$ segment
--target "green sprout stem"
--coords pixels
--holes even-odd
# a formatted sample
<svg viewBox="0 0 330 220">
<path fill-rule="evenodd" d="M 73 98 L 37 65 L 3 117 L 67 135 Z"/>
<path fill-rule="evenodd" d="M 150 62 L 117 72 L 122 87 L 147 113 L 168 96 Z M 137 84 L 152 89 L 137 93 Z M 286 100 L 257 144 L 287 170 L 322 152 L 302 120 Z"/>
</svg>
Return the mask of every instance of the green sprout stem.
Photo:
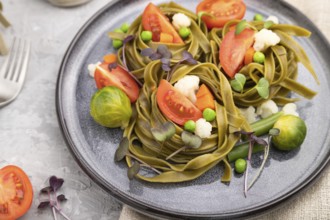
<svg viewBox="0 0 330 220">
<path fill-rule="evenodd" d="M 134 155 L 130 153 L 127 153 L 126 156 L 128 156 L 134 159 L 142 164 L 147 167 L 148 167 L 155 172 L 159 174 L 161 174 L 161 172 L 145 162 L 140 159 Z"/>
<path fill-rule="evenodd" d="M 171 154 L 167 157 L 166 156 L 166 160 L 168 160 L 180 152 L 188 148 L 187 146 L 184 146 L 180 148 Z"/>
</svg>

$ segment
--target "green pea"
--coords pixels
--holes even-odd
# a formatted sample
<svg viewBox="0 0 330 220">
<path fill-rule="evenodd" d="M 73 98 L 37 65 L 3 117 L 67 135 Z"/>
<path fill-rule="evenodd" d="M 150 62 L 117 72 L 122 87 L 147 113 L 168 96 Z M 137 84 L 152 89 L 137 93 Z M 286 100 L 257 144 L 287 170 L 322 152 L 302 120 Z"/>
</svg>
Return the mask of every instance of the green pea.
<svg viewBox="0 0 330 220">
<path fill-rule="evenodd" d="M 265 56 L 264 53 L 258 51 L 256 52 L 255 52 L 253 57 L 253 61 L 258 63 L 263 64 L 265 60 Z"/>
<path fill-rule="evenodd" d="M 195 121 L 191 120 L 189 120 L 185 122 L 184 127 L 185 130 L 190 132 L 194 132 L 196 128 L 196 124 Z"/>
<path fill-rule="evenodd" d="M 214 110 L 210 108 L 205 108 L 203 112 L 203 117 L 206 121 L 210 122 L 214 120 L 216 118 L 216 114 Z"/>
<path fill-rule="evenodd" d="M 187 38 L 190 34 L 191 32 L 189 28 L 185 27 L 181 27 L 179 30 L 179 35 L 183 38 Z"/>
<path fill-rule="evenodd" d="M 145 42 L 147 42 L 151 40 L 152 38 L 152 32 L 150 31 L 142 31 L 141 34 L 141 39 Z"/>
<path fill-rule="evenodd" d="M 114 30 L 114 32 L 119 33 L 124 33 L 122 29 L 118 28 Z"/>
<path fill-rule="evenodd" d="M 130 26 L 128 23 L 126 23 L 122 24 L 123 25 L 119 28 L 125 33 L 127 33 L 127 32 Z"/>
<path fill-rule="evenodd" d="M 113 39 L 112 44 L 115 49 L 119 49 L 120 48 L 123 46 L 123 41 L 118 39 Z"/>
<path fill-rule="evenodd" d="M 264 19 L 264 17 L 260 14 L 255 14 L 254 18 L 252 18 L 256 21 L 263 21 Z"/>
<path fill-rule="evenodd" d="M 240 159 L 242 158 L 238 159 L 235 161 L 235 170 L 237 173 L 241 173 L 240 174 L 245 172 L 247 165 L 247 163 L 245 159 Z"/>
</svg>

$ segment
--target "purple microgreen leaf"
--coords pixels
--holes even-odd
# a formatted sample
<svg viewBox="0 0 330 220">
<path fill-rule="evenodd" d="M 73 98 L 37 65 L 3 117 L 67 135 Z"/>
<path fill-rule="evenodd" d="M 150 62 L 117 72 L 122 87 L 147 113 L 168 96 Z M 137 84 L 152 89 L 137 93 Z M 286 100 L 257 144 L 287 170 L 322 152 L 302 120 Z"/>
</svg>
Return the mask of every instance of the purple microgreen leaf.
<svg viewBox="0 0 330 220">
<path fill-rule="evenodd" d="M 126 44 L 131 41 L 134 40 L 135 36 L 134 38 L 134 35 L 128 35 L 125 39 L 124 37 L 123 44 Z"/>
<path fill-rule="evenodd" d="M 192 65 L 194 65 L 198 64 L 198 62 L 192 58 L 190 59 L 188 59 L 185 61 Z"/>
<path fill-rule="evenodd" d="M 143 56 L 148 56 L 149 57 L 156 52 L 151 48 L 145 48 L 147 49 L 143 49 L 140 54 Z"/>
<path fill-rule="evenodd" d="M 150 58 L 150 59 L 154 61 L 155 60 L 161 59 L 162 57 L 162 55 L 158 53 L 154 53 L 148 57 Z"/>
<path fill-rule="evenodd" d="M 264 146 L 268 145 L 267 144 L 267 143 L 264 139 L 260 138 L 256 137 L 258 136 L 252 135 L 251 138 L 254 142 Z"/>
<path fill-rule="evenodd" d="M 140 164 L 138 162 L 134 162 L 132 166 L 128 168 L 127 173 L 128 178 L 131 180 L 137 175 L 140 170 Z"/>
<path fill-rule="evenodd" d="M 236 135 L 240 135 L 238 134 L 250 136 L 255 132 L 247 132 L 243 130 L 239 130 L 241 131 L 235 131 L 234 134 Z"/>
<path fill-rule="evenodd" d="M 39 191 L 42 193 L 48 193 L 52 191 L 54 189 L 52 187 L 48 186 L 43 188 Z"/>
<path fill-rule="evenodd" d="M 161 54 L 162 58 L 170 58 L 168 59 L 172 58 L 172 54 L 171 53 L 168 49 L 166 45 L 159 45 L 157 49 L 157 53 Z"/>
<path fill-rule="evenodd" d="M 161 58 L 162 65 L 162 69 L 165 71 L 170 71 L 171 70 L 170 65 L 170 59 L 168 58 Z"/>
<path fill-rule="evenodd" d="M 182 54 L 182 56 L 184 60 L 193 59 L 193 58 L 192 54 L 187 51 L 183 51 Z"/>
<path fill-rule="evenodd" d="M 110 63 L 108 66 L 108 68 L 111 72 L 113 69 L 116 69 L 118 65 L 117 62 L 112 62 L 114 63 Z"/>
<path fill-rule="evenodd" d="M 49 206 L 50 205 L 50 201 L 43 201 L 42 203 L 41 201 L 37 208 L 39 209 L 43 209 Z"/>
<path fill-rule="evenodd" d="M 55 176 L 51 176 L 49 180 L 50 187 L 52 187 L 53 191 L 56 191 L 63 185 L 64 181 L 62 178 L 58 178 Z"/>
<path fill-rule="evenodd" d="M 57 200 L 61 202 L 64 201 L 68 200 L 67 199 L 64 194 L 59 195 L 57 196 Z"/>
<path fill-rule="evenodd" d="M 116 162 L 123 160 L 128 153 L 129 151 L 129 141 L 127 137 L 124 137 L 121 141 L 115 153 L 115 161 L 118 161 Z"/>
<path fill-rule="evenodd" d="M 171 69 L 169 65 L 168 64 L 164 64 L 163 62 L 162 67 L 162 69 L 167 72 L 169 72 Z"/>
</svg>

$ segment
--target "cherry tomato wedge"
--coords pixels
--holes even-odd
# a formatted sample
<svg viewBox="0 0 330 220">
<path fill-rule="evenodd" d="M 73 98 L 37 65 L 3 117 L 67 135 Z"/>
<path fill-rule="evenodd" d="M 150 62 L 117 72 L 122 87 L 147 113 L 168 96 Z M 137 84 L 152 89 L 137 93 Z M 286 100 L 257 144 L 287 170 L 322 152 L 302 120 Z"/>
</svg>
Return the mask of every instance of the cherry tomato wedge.
<svg viewBox="0 0 330 220">
<path fill-rule="evenodd" d="M 169 119 L 177 124 L 182 125 L 189 120 L 193 120 L 195 121 L 202 117 L 202 112 L 187 98 L 179 91 L 172 86 L 169 82 L 165 80 L 161 80 L 156 94 L 157 103 L 162 113 Z"/>
<path fill-rule="evenodd" d="M 177 43 L 181 44 L 185 43 L 183 41 L 172 25 L 169 21 L 169 19 L 162 13 L 158 7 L 151 3 L 149 3 L 145 9 L 142 16 L 142 21 L 143 29 L 147 31 L 151 31 L 152 33 L 152 40 L 156 42 L 160 42 L 160 37 L 161 33 L 165 33 L 173 36 L 173 43 Z"/>
<path fill-rule="evenodd" d="M 208 16 L 206 15 L 202 16 L 202 19 L 205 23 L 209 29 L 211 29 L 215 27 L 220 28 L 224 26 L 229 20 L 238 19 L 240 19 L 244 17 L 246 9 L 246 5 L 244 4 L 242 0 L 203 0 L 197 7 L 197 13 L 204 12 L 214 15 L 214 17 Z"/>
<path fill-rule="evenodd" d="M 97 88 L 100 89 L 106 86 L 115 86 L 119 88 L 126 93 L 132 103 L 136 101 L 139 95 L 139 87 L 135 80 L 125 71 L 122 67 L 118 66 L 110 71 L 107 63 L 102 63 L 96 67 L 94 78 L 96 82 Z"/>
<path fill-rule="evenodd" d="M 229 31 L 224 37 L 220 47 L 219 57 L 221 65 L 227 75 L 232 78 L 240 69 L 243 65 L 243 61 L 247 50 L 251 47 L 254 42 L 254 36 L 255 32 L 250 29 L 245 29 L 239 34 L 235 36 L 235 30 Z"/>
<path fill-rule="evenodd" d="M 0 220 L 14 220 L 24 215 L 29 209 L 32 203 L 33 197 L 33 189 L 30 181 L 28 177 L 23 170 L 16 166 L 10 165 L 0 168 Z"/>
</svg>

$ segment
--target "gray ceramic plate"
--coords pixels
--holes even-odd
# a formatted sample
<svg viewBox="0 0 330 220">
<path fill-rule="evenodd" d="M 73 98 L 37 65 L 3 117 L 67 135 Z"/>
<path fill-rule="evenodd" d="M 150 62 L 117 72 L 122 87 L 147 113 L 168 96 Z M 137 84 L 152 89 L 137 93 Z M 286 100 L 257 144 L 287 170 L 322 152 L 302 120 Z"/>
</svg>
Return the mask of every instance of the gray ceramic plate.
<svg viewBox="0 0 330 220">
<path fill-rule="evenodd" d="M 121 131 L 117 129 L 108 129 L 97 125 L 89 115 L 89 104 L 91 96 L 96 90 L 94 80 L 88 76 L 87 65 L 101 60 L 103 55 L 112 50 L 107 32 L 116 28 L 124 22 L 131 22 L 141 13 L 148 2 L 142 0 L 136 1 L 122 0 L 107 5 L 102 9 L 87 22 L 73 40 L 64 58 L 59 74 L 57 89 L 57 108 L 59 121 L 62 127 L 64 135 L 69 147 L 77 161 L 89 176 L 113 196 L 136 209 L 152 215 L 182 218 L 208 218 L 243 217 L 258 213 L 280 204 L 300 191 L 312 182 L 323 169 L 329 160 L 329 152 L 330 94 L 329 90 L 330 80 L 329 69 L 330 48 L 328 43 L 316 27 L 302 14 L 291 6 L 281 1 L 267 0 L 262 1 L 254 0 L 246 0 L 247 8 L 246 18 L 251 19 L 255 13 L 278 16 L 282 23 L 297 24 L 303 26 L 312 31 L 313 35 L 310 39 L 298 39 L 305 49 L 321 81 L 321 86 L 317 85 L 303 66 L 299 66 L 299 80 L 319 93 L 312 101 L 304 100 L 298 103 L 301 117 L 306 120 L 308 131 L 307 137 L 300 149 L 287 153 L 273 151 L 260 178 L 250 191 L 246 199 L 243 195 L 243 176 L 235 176 L 229 185 L 222 184 L 219 180 L 222 169 L 218 166 L 196 180 L 191 182 L 176 184 L 153 184 L 135 180 L 129 181 L 126 175 L 127 166 L 123 163 L 115 163 L 113 159 L 115 150 L 121 138 Z M 193 0 L 180 0 L 179 3 L 193 11 L 199 1 Z M 253 163 L 254 168 L 260 165 L 260 158 L 256 156 Z M 156 5 L 164 1 L 155 1 Z"/>
</svg>

